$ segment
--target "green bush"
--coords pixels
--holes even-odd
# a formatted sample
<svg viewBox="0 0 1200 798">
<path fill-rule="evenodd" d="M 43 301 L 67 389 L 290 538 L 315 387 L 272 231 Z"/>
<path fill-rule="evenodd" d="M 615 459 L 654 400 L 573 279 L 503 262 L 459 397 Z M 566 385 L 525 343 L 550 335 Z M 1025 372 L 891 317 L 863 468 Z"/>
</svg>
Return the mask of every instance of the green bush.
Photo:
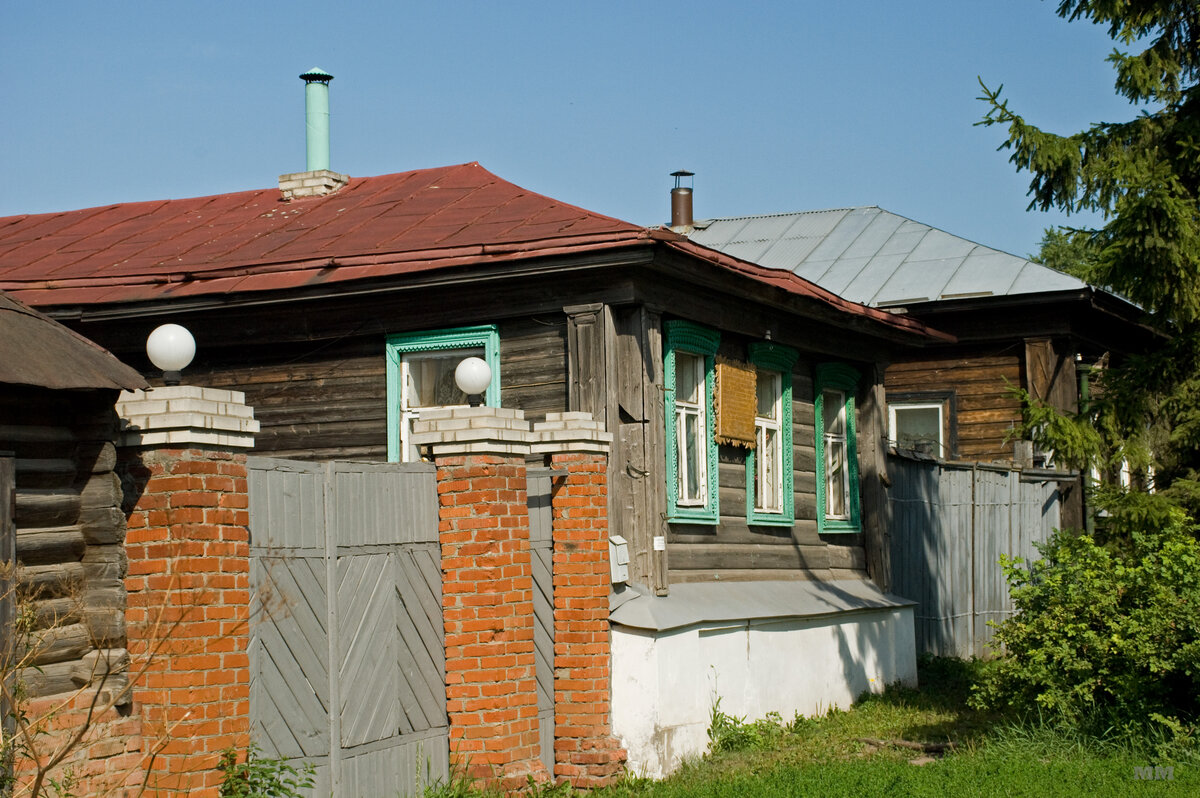
<svg viewBox="0 0 1200 798">
<path fill-rule="evenodd" d="M 225 775 L 219 790 L 219 798 L 302 798 L 302 789 L 313 787 L 312 768 L 311 763 L 299 770 L 285 760 L 260 757 L 257 746 L 251 745 L 248 749 L 244 760 L 240 762 L 238 752 L 232 748 L 223 752 L 219 766 Z"/>
<path fill-rule="evenodd" d="M 1185 529 L 1186 517 L 1178 513 L 1164 531 L 1132 533 L 1122 544 L 1098 545 L 1092 537 L 1059 532 L 1040 550 L 1044 558 L 1026 567 L 1021 561 L 1005 558 L 1001 562 L 1018 614 L 996 626 L 996 640 L 1007 652 L 974 690 L 971 703 L 978 708 L 1009 708 L 1079 724 L 1101 724 L 1130 732 L 1156 725 L 1182 729 L 1200 719 L 1200 545 Z"/>
</svg>

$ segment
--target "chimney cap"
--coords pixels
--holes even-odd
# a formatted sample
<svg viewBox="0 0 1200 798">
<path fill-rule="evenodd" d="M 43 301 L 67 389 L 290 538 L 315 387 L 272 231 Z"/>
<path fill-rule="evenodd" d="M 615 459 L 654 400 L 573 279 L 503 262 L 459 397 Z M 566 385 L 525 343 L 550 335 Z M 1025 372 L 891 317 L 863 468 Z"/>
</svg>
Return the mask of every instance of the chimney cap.
<svg viewBox="0 0 1200 798">
<path fill-rule="evenodd" d="M 682 178 L 689 178 L 694 176 L 693 172 L 686 170 L 678 170 L 671 173 L 671 176 L 675 178 L 675 189 L 689 188 L 681 185 Z"/>
<path fill-rule="evenodd" d="M 317 67 L 315 67 L 298 76 L 306 82 L 328 82 L 332 80 L 334 76 Z"/>
</svg>

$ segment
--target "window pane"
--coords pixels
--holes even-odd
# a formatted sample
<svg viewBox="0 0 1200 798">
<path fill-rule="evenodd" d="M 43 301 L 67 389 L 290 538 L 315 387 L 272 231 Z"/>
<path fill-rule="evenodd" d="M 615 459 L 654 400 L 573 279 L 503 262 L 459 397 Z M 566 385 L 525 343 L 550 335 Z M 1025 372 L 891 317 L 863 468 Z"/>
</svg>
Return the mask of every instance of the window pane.
<svg viewBox="0 0 1200 798">
<path fill-rule="evenodd" d="M 845 402 L 844 395 L 837 391 L 823 391 L 823 421 L 825 433 L 840 436 L 845 436 L 845 427 L 844 408 Z"/>
<path fill-rule="evenodd" d="M 781 509 L 781 482 L 779 470 L 780 453 L 779 446 L 780 438 L 778 430 L 760 427 L 758 431 L 758 450 L 755 456 L 755 465 L 758 471 L 756 482 L 756 509 L 778 513 Z"/>
<path fill-rule="evenodd" d="M 484 357 L 483 348 L 473 349 L 447 350 L 425 353 L 411 353 L 404 355 L 408 376 L 406 403 L 407 408 L 464 405 L 468 403 L 467 397 L 455 384 L 454 373 L 459 363 L 465 358 L 471 356 Z"/>
<path fill-rule="evenodd" d="M 675 356 L 676 384 L 676 400 L 692 404 L 699 404 L 703 395 L 704 377 L 704 358 L 691 354 L 677 351 Z"/>
<path fill-rule="evenodd" d="M 780 375 L 776 373 L 759 371 L 757 375 L 756 385 L 757 401 L 757 415 L 762 418 L 778 419 L 778 400 L 780 396 Z"/>
<path fill-rule="evenodd" d="M 894 407 L 896 444 L 902 448 L 917 449 L 928 449 L 936 454 L 941 454 L 942 426 L 941 409 L 937 407 Z"/>
<path fill-rule="evenodd" d="M 826 438 L 826 515 L 830 517 L 844 518 L 846 514 L 846 497 L 845 493 L 846 481 L 846 453 L 844 440 Z"/>
<path fill-rule="evenodd" d="M 680 498 L 690 500 L 702 499 L 701 492 L 701 459 L 702 454 L 700 445 L 702 437 L 699 429 L 700 419 L 696 413 L 685 413 L 682 419 L 683 436 L 681 458 L 681 485 Z"/>
</svg>

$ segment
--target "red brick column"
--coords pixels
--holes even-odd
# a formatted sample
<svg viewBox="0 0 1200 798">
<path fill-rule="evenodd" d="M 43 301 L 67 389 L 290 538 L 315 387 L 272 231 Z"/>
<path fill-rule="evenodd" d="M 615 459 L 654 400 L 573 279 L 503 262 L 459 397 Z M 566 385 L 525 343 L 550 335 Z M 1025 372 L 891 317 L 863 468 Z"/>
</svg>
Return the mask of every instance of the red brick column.
<svg viewBox="0 0 1200 798">
<path fill-rule="evenodd" d="M 554 613 L 555 777 L 578 787 L 592 788 L 607 785 L 621 775 L 628 755 L 611 733 L 611 651 L 609 617 L 610 569 L 609 558 L 607 456 L 611 435 L 587 413 L 551 413 L 546 422 L 535 425 L 534 453 L 543 452 L 552 468 L 566 472 L 565 480 L 556 480 L 552 503 Z"/>
<path fill-rule="evenodd" d="M 140 466 L 148 480 L 128 521 L 126 542 L 129 560 L 127 620 L 135 712 L 142 716 L 143 754 L 150 757 L 148 787 L 166 794 L 216 797 L 221 775 L 215 768 L 220 752 L 231 747 L 245 749 L 249 731 L 249 664 L 248 660 L 249 568 L 248 500 L 245 454 L 196 448 L 151 450 L 141 453 Z"/>
<path fill-rule="evenodd" d="M 124 398 L 117 408 L 134 429 L 128 429 L 121 454 L 126 495 L 134 504 L 127 508 L 128 600 L 126 615 L 134 714 L 141 719 L 141 752 L 147 773 L 147 795 L 216 796 L 222 776 L 216 767 L 221 752 L 230 747 L 244 750 L 249 740 L 249 522 L 246 454 L 257 426 L 239 393 L 180 386 Z"/>
<path fill-rule="evenodd" d="M 448 712 L 452 761 L 469 775 L 505 789 L 523 788 L 529 776 L 542 783 L 549 778 L 539 758 L 534 642 L 533 583 L 528 520 L 525 456 L 529 449 L 530 430 L 520 411 L 485 407 L 425 411 L 416 426 L 415 443 L 429 446 L 437 469 Z"/>
</svg>

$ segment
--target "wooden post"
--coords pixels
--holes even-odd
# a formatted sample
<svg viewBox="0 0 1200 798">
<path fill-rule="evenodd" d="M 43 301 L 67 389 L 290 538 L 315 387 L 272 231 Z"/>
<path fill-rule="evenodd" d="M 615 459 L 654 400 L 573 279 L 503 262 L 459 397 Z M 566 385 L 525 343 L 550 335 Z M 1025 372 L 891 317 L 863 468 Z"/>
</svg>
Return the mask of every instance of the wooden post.
<svg viewBox="0 0 1200 798">
<path fill-rule="evenodd" d="M 883 377 L 885 364 L 875 364 L 871 382 L 865 393 L 860 411 L 860 428 L 858 437 L 864 540 L 868 573 L 882 591 L 889 591 L 891 586 L 890 529 L 890 507 L 888 502 L 886 461 L 887 445 L 887 416 Z"/>
</svg>

